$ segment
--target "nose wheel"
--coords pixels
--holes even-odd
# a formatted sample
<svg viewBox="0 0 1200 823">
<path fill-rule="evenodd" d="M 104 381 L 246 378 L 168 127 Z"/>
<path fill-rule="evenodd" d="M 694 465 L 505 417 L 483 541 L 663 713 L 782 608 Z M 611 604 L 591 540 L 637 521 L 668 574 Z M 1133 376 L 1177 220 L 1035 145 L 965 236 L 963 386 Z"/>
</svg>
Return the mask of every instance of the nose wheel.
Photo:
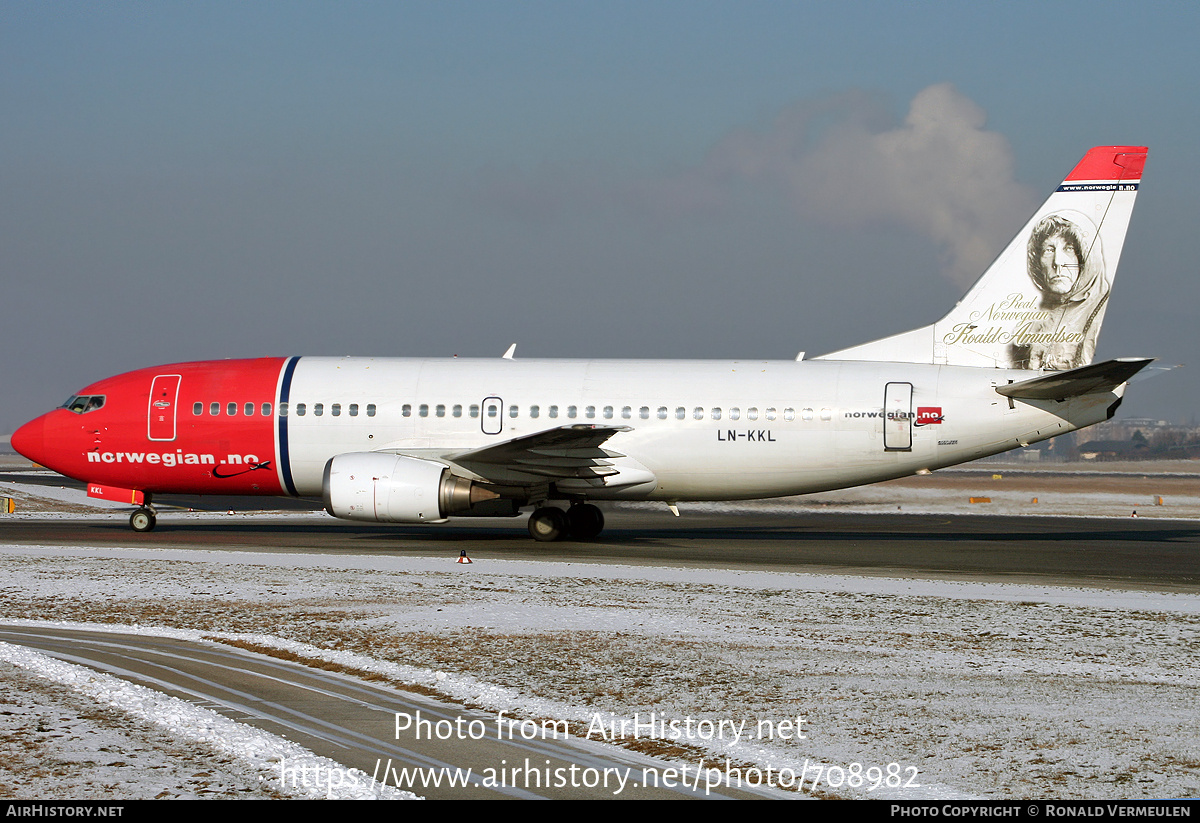
<svg viewBox="0 0 1200 823">
<path fill-rule="evenodd" d="M 131 528 L 136 532 L 148 532 L 154 530 L 156 523 L 156 517 L 154 511 L 151 509 L 143 507 L 136 510 L 131 514 L 129 521 Z"/>
</svg>

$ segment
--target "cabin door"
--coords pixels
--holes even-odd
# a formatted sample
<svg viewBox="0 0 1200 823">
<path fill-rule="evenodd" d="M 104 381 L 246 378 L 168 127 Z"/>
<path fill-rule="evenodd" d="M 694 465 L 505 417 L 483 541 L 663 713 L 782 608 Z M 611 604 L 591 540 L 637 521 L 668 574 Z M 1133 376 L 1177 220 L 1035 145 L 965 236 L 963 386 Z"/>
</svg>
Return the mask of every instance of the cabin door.
<svg viewBox="0 0 1200 823">
<path fill-rule="evenodd" d="M 152 441 L 173 441 L 176 436 L 176 409 L 181 375 L 159 375 L 154 378 L 150 393 L 148 409 L 148 439 Z"/>
<path fill-rule="evenodd" d="M 884 410 L 884 447 L 886 451 L 909 451 L 912 447 L 912 403 L 913 387 L 911 383 L 903 382 L 888 382 L 885 387 Z"/>
</svg>

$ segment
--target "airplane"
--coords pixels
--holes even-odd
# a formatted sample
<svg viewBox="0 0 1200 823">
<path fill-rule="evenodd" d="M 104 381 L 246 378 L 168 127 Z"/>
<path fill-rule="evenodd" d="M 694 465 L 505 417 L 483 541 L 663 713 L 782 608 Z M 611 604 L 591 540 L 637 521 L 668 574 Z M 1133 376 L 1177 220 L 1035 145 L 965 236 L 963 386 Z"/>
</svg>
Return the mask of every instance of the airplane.
<svg viewBox="0 0 1200 823">
<path fill-rule="evenodd" d="M 678 515 L 678 502 L 752 500 L 832 490 L 934 471 L 1070 432 L 1113 417 L 1131 378 L 1153 359 L 1127 358 L 1091 363 L 1147 155 L 1145 146 L 1104 146 L 1091 149 L 953 309 L 934 324 L 818 357 L 791 361 L 705 361 L 518 359 L 512 346 L 502 357 L 429 359 L 295 356 L 183 363 L 133 371 L 94 383 L 13 433 L 11 446 L 30 460 L 86 483 L 89 496 L 131 504 L 131 529 L 147 533 L 157 525 L 153 496 L 172 493 L 320 497 L 329 515 L 358 522 L 437 523 L 463 516 L 515 516 L 529 507 L 528 532 L 537 541 L 596 538 L 605 522 L 597 501 L 660 501 Z"/>
</svg>

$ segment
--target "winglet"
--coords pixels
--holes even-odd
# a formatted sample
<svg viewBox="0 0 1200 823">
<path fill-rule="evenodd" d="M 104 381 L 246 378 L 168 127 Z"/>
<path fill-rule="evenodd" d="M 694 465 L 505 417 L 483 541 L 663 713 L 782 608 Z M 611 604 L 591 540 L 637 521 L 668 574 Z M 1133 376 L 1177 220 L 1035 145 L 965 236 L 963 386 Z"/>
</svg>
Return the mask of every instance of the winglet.
<svg viewBox="0 0 1200 823">
<path fill-rule="evenodd" d="M 510 360 L 514 359 L 514 356 L 516 347 L 516 343 L 512 343 L 510 346 L 502 356 L 502 359 L 506 359 Z"/>
</svg>

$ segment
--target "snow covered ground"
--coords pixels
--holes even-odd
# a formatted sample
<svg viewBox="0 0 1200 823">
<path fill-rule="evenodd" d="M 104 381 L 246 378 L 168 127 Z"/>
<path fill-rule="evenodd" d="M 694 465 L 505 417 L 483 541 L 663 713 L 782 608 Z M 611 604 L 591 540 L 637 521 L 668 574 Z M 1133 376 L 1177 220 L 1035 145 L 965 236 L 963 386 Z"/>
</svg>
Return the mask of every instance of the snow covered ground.
<svg viewBox="0 0 1200 823">
<path fill-rule="evenodd" d="M 285 761 L 293 768 L 347 771 L 340 764 L 316 756 L 296 744 L 177 699 L 77 665 L 68 664 L 20 646 L 0 643 L 0 677 L 6 685 L 0 707 L 0 724 L 5 742 L 0 762 L 0 797 L 34 799 L 411 799 L 416 795 L 371 783 L 368 775 L 361 775 L 363 785 L 340 784 L 323 793 L 315 786 L 278 780 L 278 764 Z"/>
<path fill-rule="evenodd" d="M 0 619 L 104 624 L 133 630 L 239 638 L 429 688 L 455 701 L 525 717 L 567 719 L 584 731 L 597 716 L 747 722 L 741 740 L 687 739 L 691 751 L 663 750 L 672 757 L 719 757 L 799 773 L 806 763 L 825 769 L 820 785 L 805 784 L 804 794 L 819 796 L 1124 798 L 1200 795 L 1200 595 L 866 577 L 488 560 L 465 566 L 446 559 L 6 545 L 0 552 Z M 99 695 L 50 684 L 50 674 L 0 663 L 6 697 L 0 707 L 0 794 L 9 797 L 269 797 L 282 795 L 249 756 L 213 742 L 187 742 L 163 719 L 170 711 L 100 708 Z M 869 792 L 850 777 L 893 766 L 905 785 Z M 803 739 L 761 739 L 752 733 L 802 718 Z M 223 516 L 167 513 L 163 518 Z"/>
<path fill-rule="evenodd" d="M 710 755 L 799 770 L 806 759 L 845 770 L 898 767 L 923 787 L 905 795 L 1084 798 L 1181 796 L 1200 794 L 1200 733 L 1196 721 L 1200 596 L 910 580 L 509 561 L 458 565 L 447 559 L 6 546 L 0 558 L 0 610 L 7 622 L 34 614 L 45 620 L 195 630 L 284 648 L 361 670 L 381 669 L 469 704 L 535 718 L 563 718 L 585 726 L 595 714 L 748 721 L 747 728 L 803 717 L 804 740 L 691 741 Z M 825 785 L 817 794 L 863 796 L 865 791 Z M 19 771 L 4 778 L 20 797 L 28 790 Z M 174 791 L 183 796 L 198 791 L 184 777 Z M 256 779 L 239 791 L 269 790 Z"/>
</svg>

